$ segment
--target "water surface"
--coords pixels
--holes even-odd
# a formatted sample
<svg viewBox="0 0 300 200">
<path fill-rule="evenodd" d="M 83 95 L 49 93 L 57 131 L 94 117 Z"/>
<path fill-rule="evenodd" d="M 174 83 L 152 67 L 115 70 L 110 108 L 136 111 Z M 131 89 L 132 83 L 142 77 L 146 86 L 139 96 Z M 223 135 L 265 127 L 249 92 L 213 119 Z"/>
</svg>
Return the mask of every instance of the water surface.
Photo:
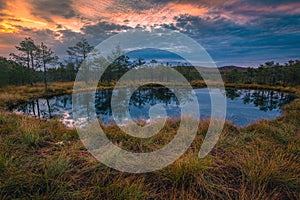
<svg viewBox="0 0 300 200">
<path fill-rule="evenodd" d="M 243 90 L 227 89 L 225 93 L 227 100 L 227 108 L 226 119 L 232 121 L 234 125 L 241 126 L 248 125 L 260 119 L 275 119 L 281 115 L 281 107 L 286 104 L 292 101 L 295 97 L 287 94 L 274 91 L 260 90 Z M 172 91 L 163 87 L 158 88 L 140 88 L 133 93 L 128 102 L 120 102 L 118 106 L 123 106 L 123 104 L 129 104 L 129 112 L 133 120 L 137 121 L 150 119 L 149 114 L 149 109 L 154 105 L 162 106 L 166 111 L 167 116 L 171 118 L 180 117 L 180 108 L 179 101 L 175 96 Z M 67 95 L 50 98 L 52 99 L 38 99 L 29 102 L 19 107 L 16 111 L 42 118 L 50 118 L 57 117 L 67 126 L 72 127 L 75 123 L 72 118 L 72 95 Z M 80 99 L 83 103 L 80 112 L 89 112 L 95 106 L 97 118 L 101 120 L 104 125 L 114 123 L 114 118 L 112 114 L 111 105 L 112 90 L 102 90 L 95 93 L 92 92 L 83 94 L 79 94 L 75 97 Z M 210 118 L 211 107 L 210 96 L 207 88 L 194 90 L 198 98 L 200 110 L 200 119 L 205 119 Z M 91 116 L 91 119 L 84 119 L 80 122 L 75 122 L 79 125 L 83 125 L 94 119 Z M 95 100 L 94 102 L 84 103 L 87 96 Z M 185 101 L 188 105 L 188 94 L 183 95 L 183 97 L 186 97 Z M 120 90 L 119 93 L 130 93 L 126 90 Z M 117 117 L 124 117 L 125 116 L 115 116 Z"/>
</svg>

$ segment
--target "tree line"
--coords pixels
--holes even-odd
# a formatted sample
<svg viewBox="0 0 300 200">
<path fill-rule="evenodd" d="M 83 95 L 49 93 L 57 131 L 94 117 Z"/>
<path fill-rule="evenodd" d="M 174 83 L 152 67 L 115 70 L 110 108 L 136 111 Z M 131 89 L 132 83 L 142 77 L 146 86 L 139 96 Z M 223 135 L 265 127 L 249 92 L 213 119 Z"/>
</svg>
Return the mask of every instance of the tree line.
<svg viewBox="0 0 300 200">
<path fill-rule="evenodd" d="M 67 60 L 61 61 L 59 59 L 51 49 L 43 43 L 37 45 L 32 38 L 26 38 L 17 45 L 16 47 L 17 53 L 11 53 L 9 59 L 0 56 L 0 86 L 13 85 L 22 85 L 27 84 L 34 85 L 39 82 L 43 82 L 45 86 L 45 90 L 47 91 L 49 82 L 55 82 L 74 81 L 79 69 L 85 69 L 84 61 L 87 59 L 88 55 L 92 53 L 94 49 L 94 46 L 90 45 L 87 40 L 83 38 L 73 46 L 67 48 L 66 52 L 69 56 Z M 113 80 L 117 80 L 127 71 L 138 66 L 145 64 L 145 62 L 141 59 L 130 61 L 129 57 L 124 55 L 120 47 L 118 45 L 108 58 L 100 57 L 94 60 L 103 65 L 104 62 L 111 63 L 105 71 L 101 80 L 103 82 L 112 82 Z M 95 70 L 88 68 L 85 76 L 94 78 L 95 74 Z"/>
<path fill-rule="evenodd" d="M 300 85 L 300 60 L 291 60 L 286 63 L 282 65 L 278 63 L 272 61 L 264 63 L 266 64 L 262 64 L 257 68 L 251 68 L 249 67 L 244 70 L 234 69 L 230 71 L 224 72 L 222 73 L 224 81 L 230 83 L 234 83 L 257 84 L 261 84 L 275 86 L 291 86 Z"/>
<path fill-rule="evenodd" d="M 94 46 L 90 45 L 87 40 L 83 38 L 73 46 L 67 48 L 66 52 L 69 56 L 68 60 L 61 62 L 56 54 L 44 43 L 36 44 L 34 40 L 30 38 L 26 38 L 16 46 L 17 53 L 11 53 L 9 59 L 0 56 L 0 86 L 15 85 L 23 85 L 27 84 L 34 85 L 39 82 L 43 82 L 45 87 L 45 91 L 48 91 L 48 82 L 55 82 L 74 81 L 79 69 L 86 70 L 85 77 L 80 77 L 85 81 L 91 77 L 95 78 L 99 69 L 94 70 L 87 64 L 83 64 L 89 55 L 95 50 Z M 220 70 L 223 80 L 228 83 L 236 83 L 259 84 L 271 85 L 292 86 L 300 84 L 300 60 L 291 60 L 282 65 L 271 61 L 261 65 L 257 68 L 230 68 L 227 70 L 220 68 Z M 109 63 L 107 68 L 103 73 L 100 82 L 107 84 L 114 82 L 130 69 L 139 69 L 143 67 L 157 67 L 157 76 L 166 76 L 161 79 L 168 81 L 168 74 L 162 66 L 164 64 L 157 64 L 157 60 L 152 60 L 149 66 L 145 65 L 146 62 L 141 58 L 132 61 L 128 56 L 124 55 L 120 47 L 118 45 L 108 58 L 98 57 L 94 61 L 102 64 Z M 189 66 L 179 66 L 172 67 L 178 71 L 190 81 L 203 80 L 195 67 Z"/>
<path fill-rule="evenodd" d="M 47 45 L 42 42 L 40 44 L 36 44 L 32 38 L 26 38 L 20 42 L 18 46 L 16 46 L 17 53 L 9 53 L 9 59 L 4 57 L 0 57 L 0 86 L 13 85 L 22 85 L 27 84 L 34 85 L 39 82 L 43 82 L 45 87 L 45 91 L 49 90 L 48 89 L 48 82 L 63 81 L 74 81 L 77 71 L 81 63 L 87 56 L 89 52 L 91 52 L 94 47 L 88 44 L 87 40 L 83 39 L 74 46 L 68 48 L 67 52 L 70 58 L 68 62 L 60 62 L 58 56 Z"/>
</svg>

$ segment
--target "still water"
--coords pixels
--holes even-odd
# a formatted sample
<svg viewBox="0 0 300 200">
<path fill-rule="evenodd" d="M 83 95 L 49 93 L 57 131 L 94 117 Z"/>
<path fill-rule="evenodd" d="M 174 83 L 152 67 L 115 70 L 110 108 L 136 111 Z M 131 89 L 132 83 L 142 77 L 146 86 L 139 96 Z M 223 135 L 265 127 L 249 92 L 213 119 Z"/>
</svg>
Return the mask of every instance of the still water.
<svg viewBox="0 0 300 200">
<path fill-rule="evenodd" d="M 292 101 L 295 97 L 287 94 L 273 91 L 259 90 L 243 90 L 227 89 L 225 93 L 227 100 L 227 108 L 226 119 L 232 121 L 232 123 L 238 126 L 245 126 L 261 119 L 275 119 L 281 115 L 281 107 L 286 104 Z M 168 117 L 173 118 L 180 117 L 180 107 L 179 102 L 173 92 L 166 88 L 162 87 L 160 88 L 140 88 L 132 93 L 134 94 L 128 98 L 129 112 L 133 120 L 137 121 L 144 120 L 149 120 L 149 109 L 154 105 L 159 105 L 164 108 Z M 75 123 L 72 118 L 72 95 L 68 95 L 64 96 L 60 96 L 49 99 L 37 99 L 20 106 L 15 112 L 23 113 L 42 118 L 58 118 L 67 126 L 72 127 Z M 114 123 L 114 118 L 112 114 L 111 104 L 112 90 L 103 90 L 99 91 L 82 94 L 78 94 L 76 98 L 82 98 L 83 102 L 86 95 L 88 95 L 96 101 L 90 102 L 82 107 L 82 112 L 89 112 L 92 106 L 95 106 L 96 114 L 95 116 L 102 121 L 103 125 Z M 209 92 L 207 88 L 194 90 L 198 99 L 200 110 L 200 119 L 206 119 L 210 117 L 211 111 L 211 105 Z M 79 125 L 83 125 L 92 119 L 84 119 L 80 122 L 75 122 Z M 119 92 L 129 92 L 126 90 L 120 90 Z M 188 98 L 186 100 L 188 103 Z"/>
</svg>

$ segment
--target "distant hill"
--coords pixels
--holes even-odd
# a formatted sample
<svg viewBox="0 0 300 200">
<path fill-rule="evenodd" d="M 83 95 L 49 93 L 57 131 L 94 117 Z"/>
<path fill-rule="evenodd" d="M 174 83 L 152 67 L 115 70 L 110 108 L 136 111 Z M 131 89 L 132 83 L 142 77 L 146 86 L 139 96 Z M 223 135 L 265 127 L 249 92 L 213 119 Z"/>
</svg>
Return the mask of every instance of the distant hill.
<svg viewBox="0 0 300 200">
<path fill-rule="evenodd" d="M 218 68 L 221 73 L 224 72 L 222 73 L 227 73 L 233 71 L 233 70 L 237 70 L 238 72 L 243 73 L 247 72 L 247 68 L 243 67 L 233 66 L 222 66 L 224 67 L 220 67 Z"/>
</svg>

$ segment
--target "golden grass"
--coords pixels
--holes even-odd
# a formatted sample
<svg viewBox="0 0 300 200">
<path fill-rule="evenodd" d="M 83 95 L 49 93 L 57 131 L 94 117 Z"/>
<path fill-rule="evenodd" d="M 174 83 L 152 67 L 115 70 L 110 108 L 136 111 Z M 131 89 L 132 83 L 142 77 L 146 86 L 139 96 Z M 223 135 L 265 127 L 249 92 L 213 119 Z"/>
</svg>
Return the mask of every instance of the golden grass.
<svg viewBox="0 0 300 200">
<path fill-rule="evenodd" d="M 18 87 L 10 87 L 9 91 L 2 88 L 0 94 L 2 109 L 0 109 L 0 199 L 13 199 L 17 198 L 28 199 L 247 199 L 251 200 L 262 199 L 299 199 L 300 183 L 300 99 L 297 99 L 284 107 L 284 115 L 278 119 L 270 121 L 262 120 L 244 128 L 238 128 L 227 122 L 217 144 L 209 155 L 202 159 L 197 158 L 209 121 L 202 121 L 199 127 L 197 136 L 188 151 L 178 160 L 166 168 L 149 173 L 141 174 L 132 174 L 116 171 L 100 163 L 91 156 L 80 141 L 75 130 L 66 129 L 58 120 L 39 120 L 26 116 L 14 114 L 4 110 L 5 106 L 31 98 L 45 95 L 42 85 L 37 87 L 26 86 Z M 137 151 L 149 151 L 169 142 L 172 136 L 164 133 L 176 133 L 179 121 L 168 121 L 161 134 L 144 143 L 121 133 L 118 127 L 114 126 L 106 127 L 105 132 L 112 141 L 126 149 Z M 68 83 L 50 85 L 49 95 L 71 92 L 72 84 Z M 293 91 L 300 97 L 300 87 L 286 88 L 282 91 Z"/>
</svg>

